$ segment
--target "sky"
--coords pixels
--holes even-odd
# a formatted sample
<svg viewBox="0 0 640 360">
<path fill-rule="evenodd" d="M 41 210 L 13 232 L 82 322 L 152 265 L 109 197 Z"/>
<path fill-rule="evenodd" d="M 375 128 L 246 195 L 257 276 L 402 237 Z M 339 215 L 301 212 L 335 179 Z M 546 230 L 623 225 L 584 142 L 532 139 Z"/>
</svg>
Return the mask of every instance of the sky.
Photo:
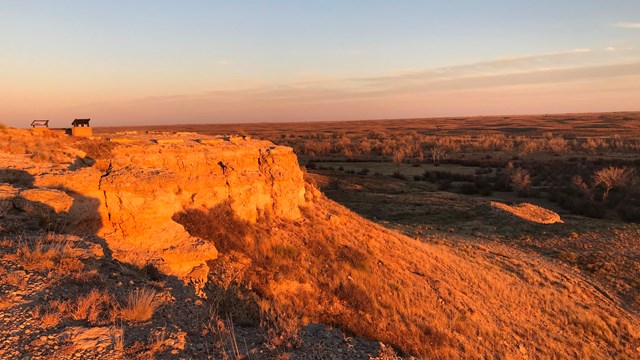
<svg viewBox="0 0 640 360">
<path fill-rule="evenodd" d="M 396 1 L 356 0 L 281 1 L 47 0 L 0 0 L 0 123 L 18 127 L 28 126 L 32 119 L 49 119 L 54 127 L 68 126 L 74 118 L 92 118 L 93 126 L 156 124 L 315 121 L 451 116 L 640 110 L 640 0 L 572 0 Z"/>
</svg>

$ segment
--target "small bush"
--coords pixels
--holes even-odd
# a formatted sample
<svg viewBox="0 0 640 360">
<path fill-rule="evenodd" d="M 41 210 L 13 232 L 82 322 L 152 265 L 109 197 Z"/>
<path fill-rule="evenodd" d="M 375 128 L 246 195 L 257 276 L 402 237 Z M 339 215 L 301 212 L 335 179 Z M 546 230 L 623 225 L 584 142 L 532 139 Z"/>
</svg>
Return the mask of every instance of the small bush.
<svg viewBox="0 0 640 360">
<path fill-rule="evenodd" d="M 517 191 L 519 196 L 528 196 L 531 186 L 531 177 L 530 173 L 526 169 L 520 168 L 516 168 L 513 172 L 511 176 L 511 181 L 514 187 Z"/>
<path fill-rule="evenodd" d="M 3 296 L 5 295 L 1 296 L 0 297 L 0 310 L 4 310 L 12 307 L 13 305 L 13 301 L 7 296 Z"/>
<path fill-rule="evenodd" d="M 62 274 L 69 275 L 74 275 L 80 272 L 84 269 L 84 265 L 79 259 L 70 257 L 68 258 L 66 257 L 61 259 L 56 269 Z"/>
</svg>

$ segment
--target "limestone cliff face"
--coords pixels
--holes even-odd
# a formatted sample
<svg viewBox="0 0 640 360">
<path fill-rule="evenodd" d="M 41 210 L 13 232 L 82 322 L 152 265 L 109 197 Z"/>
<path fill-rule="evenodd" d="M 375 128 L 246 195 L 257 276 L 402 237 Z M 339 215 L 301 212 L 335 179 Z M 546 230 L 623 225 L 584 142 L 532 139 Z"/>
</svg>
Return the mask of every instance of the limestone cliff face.
<svg viewBox="0 0 640 360">
<path fill-rule="evenodd" d="M 183 277 L 194 277 L 190 274 L 194 269 L 201 273 L 204 261 L 215 259 L 217 252 L 212 244 L 190 236 L 181 225 L 172 220 L 173 215 L 191 208 L 207 210 L 221 204 L 228 204 L 239 218 L 254 222 L 260 213 L 267 212 L 279 217 L 296 218 L 300 216 L 299 206 L 304 203 L 304 181 L 294 153 L 290 148 L 273 146 L 270 142 L 254 141 L 245 141 L 241 143 L 222 143 L 214 145 L 187 144 L 181 145 L 145 145 L 117 148 L 113 153 L 110 167 L 99 181 L 98 188 L 102 193 L 104 205 L 103 226 L 100 233 L 116 251 L 130 254 L 151 253 L 163 254 L 160 259 L 148 259 L 166 272 Z"/>
<path fill-rule="evenodd" d="M 160 144 L 147 141 L 117 146 L 108 159 L 101 160 L 100 166 L 84 166 L 92 161 L 76 155 L 69 157 L 69 165 L 33 163 L 26 157 L 18 162 L 13 155 L 8 165 L 2 165 L 13 173 L 26 173 L 28 180 L 17 194 L 14 201 L 17 207 L 27 212 L 54 210 L 57 217 L 67 215 L 66 222 L 103 238 L 114 258 L 141 266 L 151 262 L 165 273 L 198 281 L 205 280 L 208 270 L 205 262 L 217 258 L 217 251 L 212 243 L 189 235 L 182 226 L 173 220 L 174 215 L 189 209 L 207 210 L 220 205 L 229 206 L 238 217 L 254 223 L 262 212 L 273 216 L 293 219 L 301 216 L 299 207 L 305 203 L 303 176 L 292 149 L 275 145 L 266 141 L 236 139 L 232 141 L 199 142 L 188 140 L 178 144 Z"/>
</svg>

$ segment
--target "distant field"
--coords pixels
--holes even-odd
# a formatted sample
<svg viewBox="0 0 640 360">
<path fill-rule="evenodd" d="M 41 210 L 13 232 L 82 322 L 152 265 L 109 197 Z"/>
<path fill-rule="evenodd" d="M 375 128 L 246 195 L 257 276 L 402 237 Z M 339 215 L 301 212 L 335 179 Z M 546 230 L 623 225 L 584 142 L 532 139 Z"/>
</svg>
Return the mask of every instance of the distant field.
<svg viewBox="0 0 640 360">
<path fill-rule="evenodd" d="M 383 131 L 408 133 L 414 131 L 424 135 L 465 135 L 478 133 L 503 133 L 513 135 L 542 136 L 546 131 L 565 136 L 611 136 L 615 134 L 625 137 L 639 138 L 640 134 L 640 112 L 615 112 L 613 113 L 592 113 L 570 114 L 455 117 L 348 121 L 278 123 L 226 124 L 199 124 L 117 127 L 119 128 L 108 127 L 96 128 L 96 132 L 105 132 L 122 131 L 123 129 L 136 130 L 192 131 L 206 133 L 245 133 L 256 136 L 273 137 L 288 136 L 292 133 L 299 135 L 305 134 L 314 135 L 338 132 L 352 135 L 366 133 L 372 131 Z"/>
</svg>

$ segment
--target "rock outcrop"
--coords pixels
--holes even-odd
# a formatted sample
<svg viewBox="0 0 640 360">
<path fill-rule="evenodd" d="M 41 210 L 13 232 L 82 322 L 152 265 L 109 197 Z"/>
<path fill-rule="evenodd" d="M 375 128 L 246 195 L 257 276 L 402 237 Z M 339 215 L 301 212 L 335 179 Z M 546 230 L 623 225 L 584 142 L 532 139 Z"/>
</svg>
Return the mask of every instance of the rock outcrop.
<svg viewBox="0 0 640 360">
<path fill-rule="evenodd" d="M 54 189 L 27 189 L 20 192 L 14 201 L 15 206 L 29 214 L 39 216 L 45 216 L 52 212 L 56 214 L 68 213 L 73 203 L 73 199 L 63 191 Z"/>
<path fill-rule="evenodd" d="M 206 280 L 208 269 L 205 261 L 217 258 L 217 250 L 211 242 L 191 236 L 181 225 L 173 220 L 174 215 L 190 209 L 205 210 L 218 206 L 229 206 L 237 218 L 253 223 L 262 214 L 291 219 L 297 218 L 301 215 L 299 206 L 305 203 L 305 190 L 303 176 L 292 149 L 274 145 L 269 142 L 239 138 L 233 141 L 167 143 L 141 141 L 135 144 L 115 146 L 109 157 L 101 160 L 102 170 L 98 166 L 61 169 L 57 172 L 39 171 L 37 166 L 16 166 L 9 170 L 15 178 L 15 173 L 24 172 L 34 177 L 31 187 L 23 187 L 14 199 L 15 206 L 33 213 L 52 208 L 57 217 L 67 216 L 65 221 L 86 232 L 92 232 L 104 239 L 114 258 L 140 266 L 151 263 L 164 273 L 201 283 Z M 87 163 L 79 158 L 75 163 Z"/>
<path fill-rule="evenodd" d="M 228 204 L 237 217 L 254 223 L 261 213 L 269 212 L 278 217 L 295 218 L 300 216 L 299 206 L 304 202 L 304 182 L 293 151 L 288 148 L 274 146 L 270 143 L 248 141 L 243 144 L 224 143 L 214 146 L 193 143 L 185 146 L 142 145 L 141 146 L 115 148 L 109 169 L 100 178 L 98 188 L 102 191 L 106 214 L 100 234 L 113 246 L 114 251 L 136 254 L 148 252 L 162 254 L 161 258 L 148 259 L 165 272 L 184 277 L 195 277 L 196 273 L 202 274 L 201 267 L 205 266 L 205 261 L 215 259 L 217 252 L 212 243 L 190 236 L 181 225 L 171 219 L 175 214 L 188 209 L 208 209 L 221 204 Z"/>
<path fill-rule="evenodd" d="M 532 222 L 542 224 L 549 224 L 564 223 L 558 214 L 551 210 L 547 209 L 528 203 L 522 203 L 511 205 L 493 201 L 489 203 L 491 207 L 507 213 L 513 216 Z"/>
</svg>

